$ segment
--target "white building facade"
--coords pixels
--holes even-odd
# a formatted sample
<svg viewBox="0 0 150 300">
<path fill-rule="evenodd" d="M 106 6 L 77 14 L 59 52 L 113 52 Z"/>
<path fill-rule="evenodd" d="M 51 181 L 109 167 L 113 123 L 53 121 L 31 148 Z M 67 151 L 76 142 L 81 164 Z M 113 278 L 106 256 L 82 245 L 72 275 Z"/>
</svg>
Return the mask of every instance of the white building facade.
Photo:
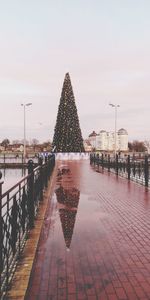
<svg viewBox="0 0 150 300">
<path fill-rule="evenodd" d="M 105 130 L 101 130 L 98 135 L 93 132 L 89 137 L 89 142 L 92 134 L 92 142 L 91 144 L 95 150 L 104 151 L 114 151 L 115 149 L 115 136 L 114 132 L 106 132 Z M 116 134 L 116 149 L 118 152 L 121 151 L 128 151 L 128 134 L 126 130 L 122 128 L 118 130 L 118 131 Z"/>
</svg>

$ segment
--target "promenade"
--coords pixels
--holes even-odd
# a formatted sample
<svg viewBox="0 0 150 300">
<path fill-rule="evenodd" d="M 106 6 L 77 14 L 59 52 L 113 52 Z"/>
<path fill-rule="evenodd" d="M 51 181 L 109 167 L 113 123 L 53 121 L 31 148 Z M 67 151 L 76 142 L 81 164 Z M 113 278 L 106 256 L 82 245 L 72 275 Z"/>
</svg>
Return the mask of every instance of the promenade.
<svg viewBox="0 0 150 300">
<path fill-rule="evenodd" d="M 57 161 L 54 181 L 52 195 L 49 199 L 47 208 L 35 257 L 25 300 L 118 300 L 150 299 L 150 191 L 146 191 L 145 187 L 136 184 L 126 179 L 120 178 L 113 174 L 97 172 L 90 165 L 89 160 L 69 161 Z"/>
</svg>

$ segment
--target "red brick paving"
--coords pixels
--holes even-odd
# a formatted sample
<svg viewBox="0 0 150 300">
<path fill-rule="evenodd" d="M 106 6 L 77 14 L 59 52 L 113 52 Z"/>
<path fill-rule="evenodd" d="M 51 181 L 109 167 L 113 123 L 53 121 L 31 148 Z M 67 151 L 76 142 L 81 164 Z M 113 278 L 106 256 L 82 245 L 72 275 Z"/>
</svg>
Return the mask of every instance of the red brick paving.
<svg viewBox="0 0 150 300">
<path fill-rule="evenodd" d="M 88 161 L 63 161 L 59 163 L 59 168 L 69 168 L 71 172 L 67 171 L 57 176 L 55 190 L 61 186 L 63 189 L 58 190 L 57 197 L 54 191 L 52 201 L 47 210 L 28 288 L 26 295 L 26 300 L 97 300 L 119 300 L 150 299 L 150 192 L 146 191 L 144 187 L 107 173 L 98 173 L 93 170 Z M 73 200 L 70 199 L 70 193 L 73 193 Z M 66 246 L 70 247 L 70 251 L 66 250 Z M 68 188 L 69 192 L 65 192 Z"/>
</svg>

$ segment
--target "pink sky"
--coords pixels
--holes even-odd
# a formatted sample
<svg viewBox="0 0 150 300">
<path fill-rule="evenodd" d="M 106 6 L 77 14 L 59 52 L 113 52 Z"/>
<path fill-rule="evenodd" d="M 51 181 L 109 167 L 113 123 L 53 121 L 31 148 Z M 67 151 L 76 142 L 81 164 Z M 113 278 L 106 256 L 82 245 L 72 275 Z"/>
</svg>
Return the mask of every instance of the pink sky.
<svg viewBox="0 0 150 300">
<path fill-rule="evenodd" d="M 85 1 L 81 0 L 73 1 L 65 0 L 43 1 L 28 0 L 22 3 L 18 0 L 11 2 L 5 1 L 1 4 L 0 17 L 0 40 L 1 44 L 0 67 L 0 98 L 1 108 L 0 141 L 7 136 L 10 140 L 23 138 L 23 110 L 20 103 L 32 102 L 32 107 L 27 108 L 27 139 L 37 138 L 42 141 L 52 139 L 63 81 L 66 71 L 70 73 L 78 111 L 83 137 L 86 138 L 93 129 L 97 132 L 103 129 L 110 131 L 114 131 L 114 110 L 109 106 L 109 102 L 119 104 L 117 124 L 118 129 L 124 127 L 128 130 L 130 140 L 137 139 L 143 140 L 150 139 L 150 120 L 149 116 L 150 106 L 150 56 L 150 20 L 149 16 L 150 4 L 149 0 L 125 0 L 103 0 Z"/>
</svg>

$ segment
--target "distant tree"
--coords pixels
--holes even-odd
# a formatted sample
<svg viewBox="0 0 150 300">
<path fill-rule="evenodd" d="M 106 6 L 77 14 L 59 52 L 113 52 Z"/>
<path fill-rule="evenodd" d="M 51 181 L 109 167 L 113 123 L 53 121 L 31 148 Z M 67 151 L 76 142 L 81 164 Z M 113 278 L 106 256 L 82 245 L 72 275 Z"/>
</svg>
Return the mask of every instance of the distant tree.
<svg viewBox="0 0 150 300">
<path fill-rule="evenodd" d="M 144 144 L 147 149 L 148 153 L 150 152 L 150 141 L 149 140 L 145 140 L 144 143 Z"/>
<path fill-rule="evenodd" d="M 9 139 L 7 138 L 6 138 L 2 141 L 1 145 L 5 147 L 5 151 L 10 143 Z"/>
<path fill-rule="evenodd" d="M 132 151 L 133 149 L 133 144 L 130 142 L 128 142 L 128 147 L 129 151 Z"/>
<path fill-rule="evenodd" d="M 17 140 L 13 140 L 12 143 L 13 145 L 18 144 L 22 143 L 20 142 L 22 141 L 15 139 Z"/>
<path fill-rule="evenodd" d="M 24 139 L 23 139 L 20 141 L 22 145 L 23 143 L 24 145 Z M 29 141 L 27 139 L 26 141 L 26 145 L 29 145 Z"/>
<path fill-rule="evenodd" d="M 31 145 L 35 145 L 39 144 L 39 140 L 38 140 L 35 138 L 34 137 L 31 141 Z"/>
<path fill-rule="evenodd" d="M 132 151 L 139 152 L 143 152 L 147 151 L 147 148 L 144 142 L 142 141 L 135 140 L 131 143 L 130 141 L 128 144 L 129 150 Z"/>
</svg>

